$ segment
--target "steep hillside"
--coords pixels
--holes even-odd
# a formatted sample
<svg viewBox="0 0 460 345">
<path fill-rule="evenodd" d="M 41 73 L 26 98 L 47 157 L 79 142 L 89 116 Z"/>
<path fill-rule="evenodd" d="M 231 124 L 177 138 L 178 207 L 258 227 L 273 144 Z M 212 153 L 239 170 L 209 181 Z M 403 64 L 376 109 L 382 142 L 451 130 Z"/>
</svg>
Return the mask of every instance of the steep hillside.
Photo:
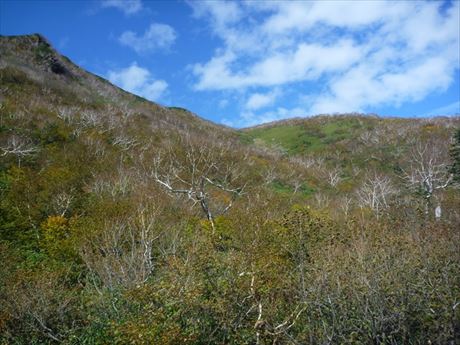
<svg viewBox="0 0 460 345">
<path fill-rule="evenodd" d="M 167 108 L 134 96 L 83 70 L 58 54 L 40 35 L 0 38 L 0 344 L 454 344 L 460 340 L 460 279 L 460 199 L 459 186 L 460 118 L 392 119 L 358 115 L 327 116 L 290 120 L 238 131 L 211 123 L 179 107 Z"/>
<path fill-rule="evenodd" d="M 45 102 L 48 108 L 68 108 L 67 113 L 77 112 L 72 107 L 90 108 L 97 111 L 103 118 L 107 112 L 124 113 L 128 115 L 135 113 L 139 116 L 145 117 L 158 128 L 191 131 L 217 131 L 227 135 L 231 133 L 230 129 L 209 122 L 184 109 L 164 107 L 124 91 L 105 80 L 82 69 L 74 64 L 67 58 L 59 54 L 44 37 L 38 34 L 22 36 L 0 36 L 0 67 L 3 89 L 3 94 L 12 94 L 17 91 L 16 97 L 20 98 L 29 92 L 31 99 L 25 99 L 20 101 L 39 102 Z M 24 90 L 16 90 L 22 86 Z M 36 91 L 41 91 L 38 95 Z"/>
</svg>

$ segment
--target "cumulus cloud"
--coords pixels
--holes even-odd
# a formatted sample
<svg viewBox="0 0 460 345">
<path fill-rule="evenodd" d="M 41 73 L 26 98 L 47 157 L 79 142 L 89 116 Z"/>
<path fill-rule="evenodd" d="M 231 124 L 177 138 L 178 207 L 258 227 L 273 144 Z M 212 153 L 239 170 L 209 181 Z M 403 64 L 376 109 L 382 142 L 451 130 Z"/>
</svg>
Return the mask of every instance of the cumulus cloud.
<svg viewBox="0 0 460 345">
<path fill-rule="evenodd" d="M 237 2 L 229 1 L 190 1 L 189 4 L 193 10 L 193 16 L 197 18 L 207 18 L 211 20 L 213 28 L 217 31 L 221 30 L 225 30 L 226 25 L 235 23 L 242 19 L 244 13 L 241 9 Z"/>
<path fill-rule="evenodd" d="M 449 88 L 459 73 L 460 2 L 399 2 L 385 0 L 381 1 L 316 1 L 226 2 L 192 2 L 194 17 L 207 20 L 212 31 L 222 42 L 209 59 L 195 64 L 192 69 L 195 79 L 194 88 L 198 90 L 235 92 L 249 94 L 241 109 L 241 120 L 249 123 L 254 119 L 294 116 L 280 107 L 287 97 L 270 98 L 261 90 L 275 87 L 286 95 L 288 89 L 308 100 L 307 104 L 299 102 L 288 107 L 298 113 L 301 109 L 305 115 L 319 113 L 359 111 L 367 112 L 378 106 L 399 106 L 405 103 L 422 100 L 429 94 L 443 92 Z M 275 108 L 260 114 L 260 109 L 270 107 Z M 225 16 L 226 9 L 230 15 Z"/>
<path fill-rule="evenodd" d="M 143 8 L 143 6 L 141 0 L 102 0 L 100 5 L 104 8 L 115 8 L 122 11 L 127 15 L 131 15 L 140 12 Z"/>
<path fill-rule="evenodd" d="M 405 5 L 404 4 L 390 5 L 381 1 L 311 1 L 307 2 L 297 1 L 289 2 L 273 2 L 271 9 L 273 14 L 265 21 L 262 27 L 264 31 L 272 34 L 293 31 L 305 31 L 319 24 L 343 28 L 349 28 L 356 29 L 385 20 L 386 17 L 397 15 Z"/>
<path fill-rule="evenodd" d="M 249 110 L 257 110 L 268 106 L 273 104 L 278 96 L 279 96 L 279 92 L 280 91 L 276 90 L 271 92 L 263 94 L 261 93 L 255 93 L 250 96 L 247 101 L 245 105 L 245 108 Z"/>
<path fill-rule="evenodd" d="M 205 65 L 196 64 L 194 68 L 195 75 L 199 75 L 200 79 L 196 86 L 197 90 L 216 89 L 234 89 L 251 86 L 271 86 L 309 79 L 316 79 L 324 73 L 343 70 L 357 61 L 361 57 L 360 48 L 355 46 L 350 40 L 343 40 L 333 45 L 308 44 L 300 43 L 294 50 L 285 52 L 274 52 L 271 56 L 265 57 L 254 64 L 249 69 L 234 73 L 231 69 L 229 62 L 234 61 L 237 57 L 233 54 L 226 54 L 214 58 Z"/>
<path fill-rule="evenodd" d="M 155 80 L 150 72 L 146 69 L 139 66 L 134 62 L 128 67 L 115 70 L 110 70 L 107 74 L 109 80 L 123 89 L 127 91 L 143 97 L 152 101 L 156 101 L 162 97 L 167 90 L 168 84 L 163 80 Z"/>
<path fill-rule="evenodd" d="M 168 50 L 176 40 L 177 35 L 174 28 L 166 24 L 152 23 L 146 31 L 141 35 L 131 31 L 124 31 L 119 38 L 119 42 L 124 45 L 128 46 L 135 50 L 137 53 L 141 53 L 158 50 Z"/>
<path fill-rule="evenodd" d="M 451 84 L 453 77 L 452 68 L 444 58 L 432 57 L 402 71 L 394 73 L 390 72 L 379 74 L 379 69 L 373 68 L 366 64 L 358 66 L 330 83 L 330 91 L 317 98 L 311 109 L 311 113 L 329 113 L 333 112 L 366 111 L 367 107 L 371 106 L 390 104 L 398 106 L 407 101 L 417 101 L 422 99 L 430 93 L 437 91 L 443 91 Z"/>
</svg>

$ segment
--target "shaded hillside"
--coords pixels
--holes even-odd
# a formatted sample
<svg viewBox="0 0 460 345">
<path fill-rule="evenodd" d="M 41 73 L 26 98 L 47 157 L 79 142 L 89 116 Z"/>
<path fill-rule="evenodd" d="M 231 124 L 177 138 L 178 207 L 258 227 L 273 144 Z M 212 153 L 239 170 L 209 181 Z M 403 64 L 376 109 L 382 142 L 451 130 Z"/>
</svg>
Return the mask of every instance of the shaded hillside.
<svg viewBox="0 0 460 345">
<path fill-rule="evenodd" d="M 324 116 L 290 121 L 239 131 L 212 124 L 179 107 L 166 108 L 136 97 L 83 70 L 55 52 L 41 35 L 0 37 L 0 285 L 0 344 L 403 344 L 455 344 L 460 338 L 460 310 L 457 306 L 460 292 L 460 198 L 458 176 L 460 141 L 459 118 L 414 119 L 384 119 L 373 116 Z"/>
</svg>

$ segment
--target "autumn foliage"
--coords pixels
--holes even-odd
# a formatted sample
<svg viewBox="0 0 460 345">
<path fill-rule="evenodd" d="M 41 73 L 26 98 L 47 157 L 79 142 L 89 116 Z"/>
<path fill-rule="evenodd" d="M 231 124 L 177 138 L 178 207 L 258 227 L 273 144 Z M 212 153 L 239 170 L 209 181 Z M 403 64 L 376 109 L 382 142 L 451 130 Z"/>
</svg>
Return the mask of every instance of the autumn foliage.
<svg viewBox="0 0 460 345">
<path fill-rule="evenodd" d="M 73 66 L 67 68 L 74 77 L 49 75 L 38 68 L 32 74 L 18 66 L 0 68 L 0 344 L 446 344 L 460 342 L 460 195 L 458 187 L 458 117 L 426 119 L 386 119 L 364 115 L 323 116 L 244 131 L 235 131 L 206 122 L 181 109 L 170 109 L 155 105 L 121 91 Z M 27 44 L 15 45 L 23 59 L 36 59 L 22 51 Z"/>
</svg>

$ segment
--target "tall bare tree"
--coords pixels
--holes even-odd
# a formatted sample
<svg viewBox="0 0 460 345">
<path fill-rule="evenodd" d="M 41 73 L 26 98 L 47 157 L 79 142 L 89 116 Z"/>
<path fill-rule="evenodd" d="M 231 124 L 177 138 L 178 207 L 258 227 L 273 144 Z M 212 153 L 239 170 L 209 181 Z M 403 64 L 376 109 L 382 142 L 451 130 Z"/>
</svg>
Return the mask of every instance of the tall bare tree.
<svg viewBox="0 0 460 345">
<path fill-rule="evenodd" d="M 403 165 L 402 172 L 402 177 L 405 181 L 407 186 L 412 190 L 421 194 L 425 201 L 425 215 L 428 216 L 433 203 L 433 198 L 438 201 L 436 214 L 440 214 L 441 208 L 437 194 L 442 190 L 447 188 L 453 180 L 453 176 L 449 169 L 449 155 L 448 142 L 438 138 L 436 139 L 432 138 L 428 140 L 417 139 L 409 153 L 407 162 Z"/>
<path fill-rule="evenodd" d="M 245 184 L 241 182 L 241 171 L 238 167 L 237 161 L 232 159 L 230 147 L 221 143 L 211 146 L 208 142 L 192 140 L 189 136 L 179 139 L 179 145 L 170 147 L 180 147 L 179 151 L 171 149 L 159 153 L 155 159 L 151 175 L 158 184 L 171 194 L 188 198 L 194 206 L 198 204 L 210 223 L 215 232 L 215 215 L 225 214 L 232 206 L 235 199 L 243 194 Z"/>
</svg>

